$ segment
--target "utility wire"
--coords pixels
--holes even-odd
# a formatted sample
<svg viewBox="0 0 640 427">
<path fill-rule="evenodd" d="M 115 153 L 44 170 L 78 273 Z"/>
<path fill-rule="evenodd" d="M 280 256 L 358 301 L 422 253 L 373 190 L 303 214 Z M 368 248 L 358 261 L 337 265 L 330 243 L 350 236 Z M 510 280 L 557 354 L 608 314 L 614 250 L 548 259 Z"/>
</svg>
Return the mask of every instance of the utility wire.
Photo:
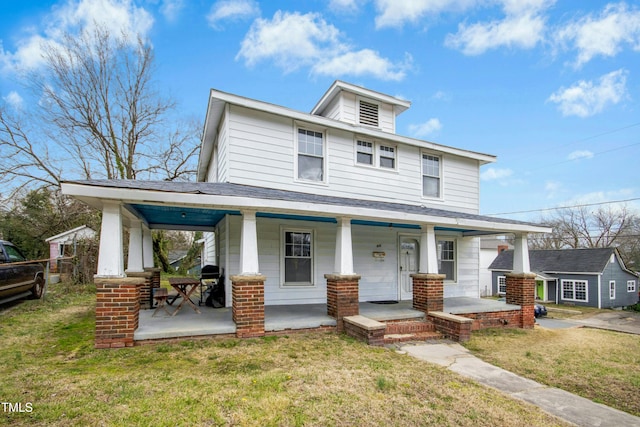
<svg viewBox="0 0 640 427">
<path fill-rule="evenodd" d="M 528 210 L 508 212 L 482 214 L 486 216 L 508 215 L 512 214 L 531 213 L 538 212 L 551 211 L 563 209 L 568 209 L 593 206 L 609 204 L 630 202 L 640 200 L 640 196 L 639 198 L 634 198 L 622 200 L 602 202 L 593 203 L 576 205 L 569 206 L 565 206 L 549 208 L 543 208 Z"/>
</svg>

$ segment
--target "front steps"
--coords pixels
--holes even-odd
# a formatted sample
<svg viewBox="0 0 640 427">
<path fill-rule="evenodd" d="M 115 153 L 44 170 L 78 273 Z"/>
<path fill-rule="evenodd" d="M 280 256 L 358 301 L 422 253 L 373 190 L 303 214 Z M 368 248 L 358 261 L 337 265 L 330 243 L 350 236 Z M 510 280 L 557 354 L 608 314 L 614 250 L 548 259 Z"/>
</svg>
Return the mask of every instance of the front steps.
<svg viewBox="0 0 640 427">
<path fill-rule="evenodd" d="M 344 317 L 344 331 L 350 336 L 374 346 L 380 346 L 412 341 L 423 341 L 444 338 L 441 334 L 435 330 L 435 326 L 431 323 L 423 320 L 397 320 L 384 323 L 359 315 Z"/>
</svg>

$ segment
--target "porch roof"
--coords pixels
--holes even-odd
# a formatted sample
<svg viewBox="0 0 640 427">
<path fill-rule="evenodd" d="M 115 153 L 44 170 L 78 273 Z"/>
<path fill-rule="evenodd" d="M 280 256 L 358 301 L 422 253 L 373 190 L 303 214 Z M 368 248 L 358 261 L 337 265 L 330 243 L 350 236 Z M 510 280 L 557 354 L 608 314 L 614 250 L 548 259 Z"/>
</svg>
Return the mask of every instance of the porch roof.
<svg viewBox="0 0 640 427">
<path fill-rule="evenodd" d="M 258 216 L 289 218 L 317 221 L 334 222 L 336 217 L 349 217 L 356 224 L 419 228 L 421 224 L 435 224 L 437 228 L 458 231 L 466 235 L 496 234 L 501 232 L 532 233 L 552 231 L 538 224 L 439 209 L 418 205 L 329 196 L 228 183 L 182 182 L 124 180 L 85 180 L 81 181 L 67 181 L 62 184 L 62 192 L 78 199 L 100 210 L 104 202 L 120 201 L 131 215 L 143 220 L 150 228 L 173 229 L 210 230 L 225 214 L 238 215 L 244 210 L 255 210 Z"/>
</svg>

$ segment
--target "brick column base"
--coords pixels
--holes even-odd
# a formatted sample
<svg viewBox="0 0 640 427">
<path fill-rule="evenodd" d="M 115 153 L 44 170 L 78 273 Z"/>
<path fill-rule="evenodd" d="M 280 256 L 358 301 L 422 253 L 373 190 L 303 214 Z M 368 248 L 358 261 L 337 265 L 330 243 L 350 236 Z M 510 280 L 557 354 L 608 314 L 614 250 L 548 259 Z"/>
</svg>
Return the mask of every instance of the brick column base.
<svg viewBox="0 0 640 427">
<path fill-rule="evenodd" d="M 256 275 L 246 276 L 239 275 L 230 277 L 232 284 L 232 318 L 236 325 L 236 336 L 239 338 L 260 337 L 265 335 L 264 324 L 265 315 L 264 304 L 264 282 L 267 277 L 260 275 Z"/>
<path fill-rule="evenodd" d="M 133 272 L 125 271 L 127 277 L 140 278 L 144 279 L 144 282 L 140 286 L 139 290 L 140 294 L 139 298 L 140 308 L 143 309 L 149 309 L 153 307 L 152 298 L 153 276 L 153 272 L 149 271 L 139 272 Z"/>
<path fill-rule="evenodd" d="M 145 279 L 141 278 L 105 278 L 95 277 L 94 281 L 96 285 L 97 296 L 96 315 L 95 348 L 113 348 L 132 347 L 134 343 L 134 332 L 138 327 L 140 304 L 140 294 L 139 289 L 144 285 Z"/>
<path fill-rule="evenodd" d="M 443 311 L 444 304 L 443 299 L 443 283 L 446 276 L 441 274 L 421 273 L 411 274 L 413 286 L 413 308 L 427 314 L 433 311 Z"/>
<path fill-rule="evenodd" d="M 359 313 L 359 285 L 360 275 L 350 275 L 324 274 L 327 281 L 327 312 L 329 316 L 334 317 L 337 321 L 337 331 L 341 332 L 344 331 L 344 317 L 358 315 Z"/>
<path fill-rule="evenodd" d="M 506 275 L 506 303 L 520 305 L 521 309 L 521 328 L 526 329 L 533 329 L 535 321 L 534 313 L 535 295 L 535 274 L 529 273 L 511 273 Z"/>
</svg>

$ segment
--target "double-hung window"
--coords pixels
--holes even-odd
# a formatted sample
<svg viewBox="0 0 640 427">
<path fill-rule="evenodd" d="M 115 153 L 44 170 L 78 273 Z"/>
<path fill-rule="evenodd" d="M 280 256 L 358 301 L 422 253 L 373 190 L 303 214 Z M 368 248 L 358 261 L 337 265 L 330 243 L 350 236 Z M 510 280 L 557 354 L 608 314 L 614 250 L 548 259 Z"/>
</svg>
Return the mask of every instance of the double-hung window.
<svg viewBox="0 0 640 427">
<path fill-rule="evenodd" d="M 588 302 L 587 281 L 577 280 L 562 280 L 561 287 L 562 285 L 562 298 L 565 300 L 581 301 Z"/>
<path fill-rule="evenodd" d="M 379 163 L 380 167 L 384 168 L 395 169 L 396 165 L 396 152 L 395 147 L 380 145 L 379 148 Z"/>
<path fill-rule="evenodd" d="M 356 160 L 358 164 L 373 165 L 373 144 L 372 142 L 357 140 L 357 145 Z"/>
<path fill-rule="evenodd" d="M 498 290 L 498 294 L 506 294 L 506 276 L 498 276 L 497 278 Z"/>
<path fill-rule="evenodd" d="M 422 154 L 422 167 L 423 189 L 423 197 L 430 197 L 439 198 L 441 194 L 441 166 L 440 157 L 435 156 L 428 154 Z"/>
<path fill-rule="evenodd" d="M 616 282 L 614 281 L 610 281 L 609 284 L 609 297 L 611 300 L 615 299 L 616 295 Z"/>
<path fill-rule="evenodd" d="M 437 240 L 437 250 L 438 270 L 439 274 L 444 274 L 447 281 L 456 281 L 456 267 L 455 244 L 455 240 Z"/>
<path fill-rule="evenodd" d="M 284 244 L 284 258 L 283 262 L 284 278 L 284 285 L 305 286 L 311 286 L 313 283 L 312 279 L 313 265 L 313 235 L 311 230 L 284 230 L 283 242 Z"/>
<path fill-rule="evenodd" d="M 628 280 L 627 283 L 627 292 L 635 292 L 636 290 L 636 281 L 634 280 Z"/>
<path fill-rule="evenodd" d="M 303 129 L 298 129 L 298 157 L 297 161 L 298 175 L 298 179 L 312 181 L 324 181 L 324 140 L 323 133 L 311 130 Z"/>
</svg>

